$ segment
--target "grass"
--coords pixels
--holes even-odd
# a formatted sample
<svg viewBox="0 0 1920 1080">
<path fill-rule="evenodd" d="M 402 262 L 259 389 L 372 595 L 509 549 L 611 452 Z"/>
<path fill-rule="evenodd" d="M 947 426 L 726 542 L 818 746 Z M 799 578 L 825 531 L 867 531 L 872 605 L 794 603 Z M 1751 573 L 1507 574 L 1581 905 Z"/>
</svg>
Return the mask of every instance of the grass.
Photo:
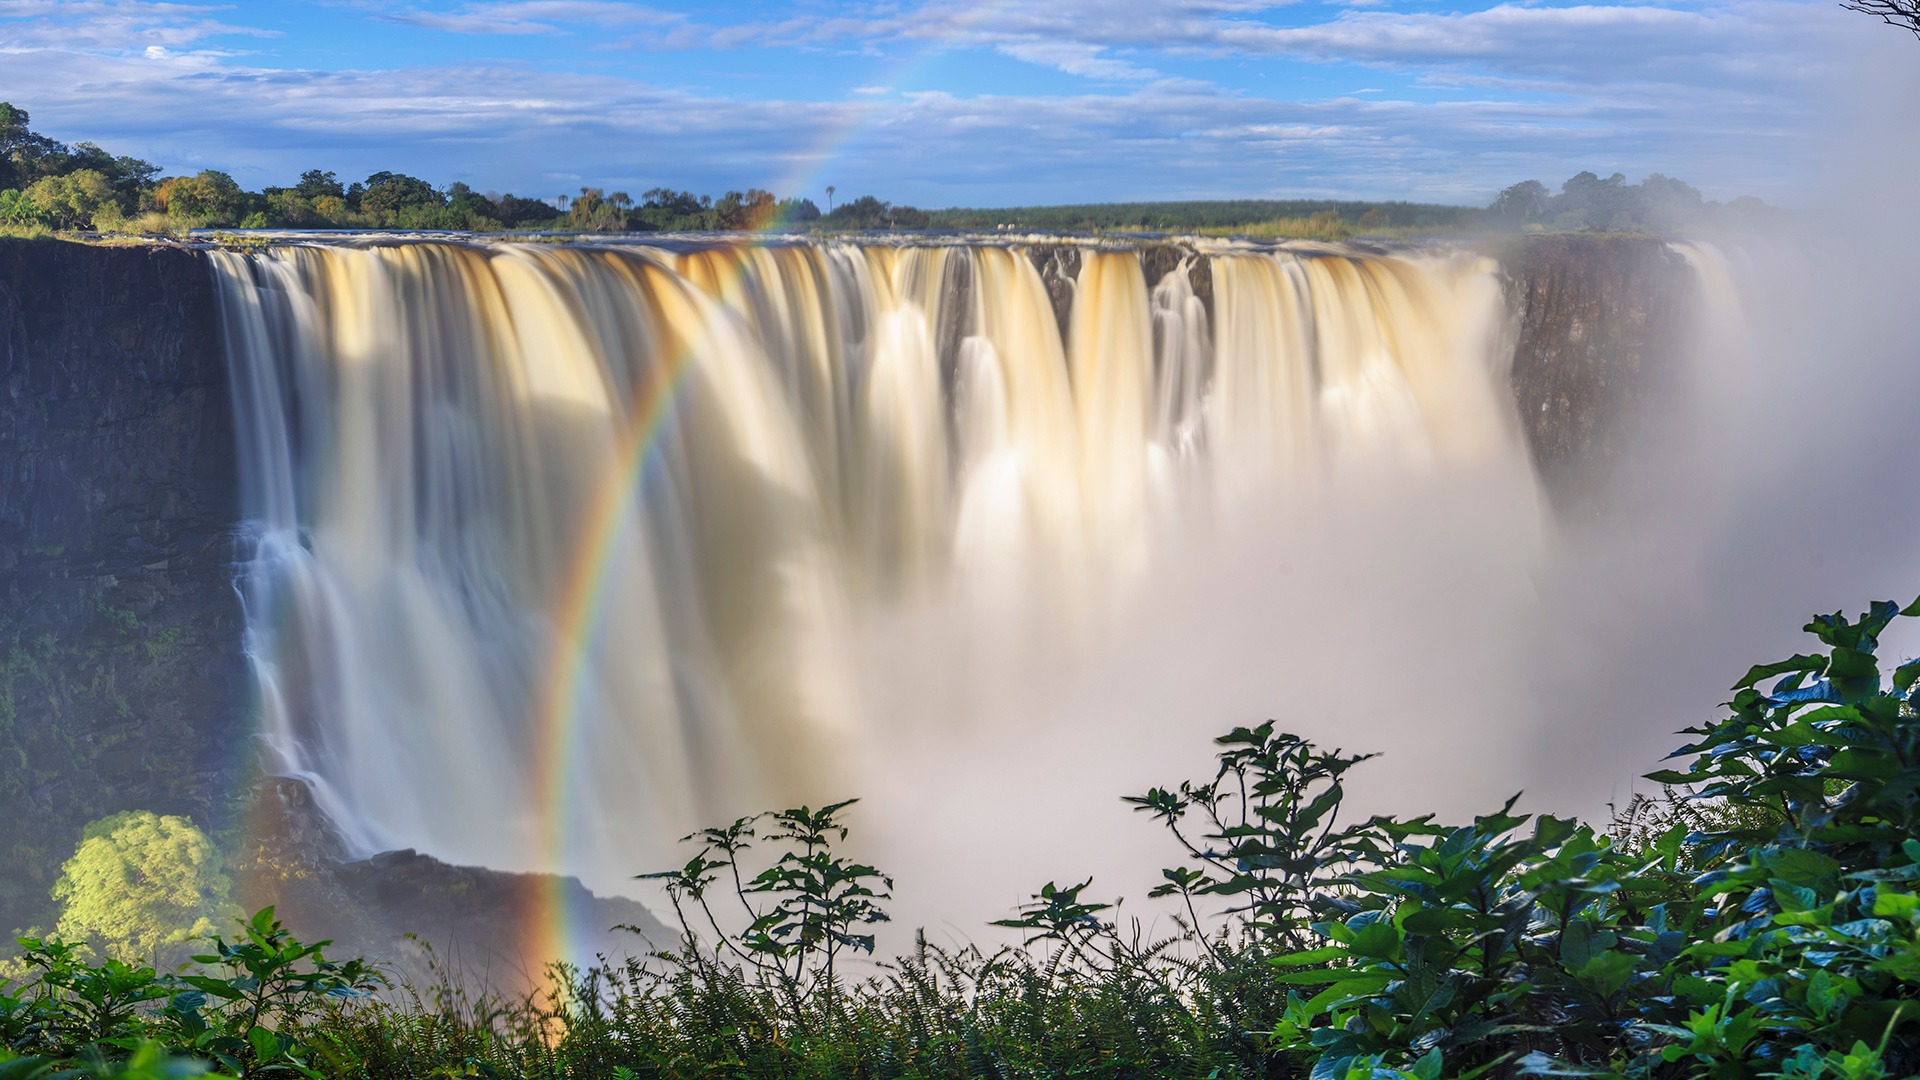
<svg viewBox="0 0 1920 1080">
<path fill-rule="evenodd" d="M 1322 750 L 1265 724 L 1220 737 L 1214 775 L 1126 799 L 1173 841 L 1158 896 L 1178 909 L 1174 932 L 1154 938 L 1081 883 L 1048 883 L 999 926 L 1020 931 L 1023 944 L 995 950 L 927 944 L 852 976 L 844 958 L 869 951 L 892 884 L 879 870 L 840 857 L 846 803 L 753 816 L 695 834 L 688 863 L 656 875 L 682 925 L 679 946 L 626 962 L 555 968 L 541 991 L 496 995 L 435 970 L 424 986 L 386 987 L 377 973 L 294 940 L 267 909 L 177 975 L 86 958 L 71 945 L 28 940 L 23 982 L 0 990 L 0 1080 L 182 1076 L 199 1067 L 245 1077 L 755 1080 L 1017 1080 L 1064 1077 L 1098 1080 L 1437 1080 L 1535 1076 L 1636 1080 L 1888 1080 L 1920 1073 L 1920 660 L 1881 670 L 1876 639 L 1895 618 L 1920 612 L 1879 602 L 1858 620 L 1819 615 L 1807 626 L 1824 648 L 1749 670 L 1723 719 L 1689 730 L 1679 767 L 1650 774 L 1669 794 L 1628 808 L 1610 831 L 1504 807 L 1454 827 L 1423 818 L 1342 820 L 1344 775 L 1367 758 Z"/>
</svg>

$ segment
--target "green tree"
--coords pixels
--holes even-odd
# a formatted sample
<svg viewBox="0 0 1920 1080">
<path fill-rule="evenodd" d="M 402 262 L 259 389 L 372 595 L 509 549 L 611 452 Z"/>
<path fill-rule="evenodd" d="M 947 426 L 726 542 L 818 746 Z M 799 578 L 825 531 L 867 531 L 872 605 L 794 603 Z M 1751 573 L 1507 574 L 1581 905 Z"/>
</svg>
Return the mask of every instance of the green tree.
<svg viewBox="0 0 1920 1080">
<path fill-rule="evenodd" d="M 116 156 L 94 143 L 84 141 L 74 145 L 59 163 L 59 171 L 63 173 L 90 170 L 100 173 L 110 182 L 123 212 L 129 212 L 137 207 L 141 191 L 151 186 L 160 167 L 144 160 L 124 155 Z"/>
<path fill-rule="evenodd" d="M 91 227 L 101 215 L 111 221 L 121 217 L 113 183 L 99 171 L 84 169 L 63 175 L 44 177 L 36 181 L 23 192 L 27 202 L 41 219 L 57 228 L 70 229 Z"/>
<path fill-rule="evenodd" d="M 88 942 L 111 957 L 128 962 L 149 961 L 192 938 L 212 933 L 217 925 L 237 913 L 230 898 L 231 884 L 212 841 L 186 818 L 132 810 L 101 819 L 86 827 L 81 841 L 52 890 L 53 899 L 63 905 L 55 931 L 67 940 Z"/>
<path fill-rule="evenodd" d="M 214 170 L 205 170 L 192 177 L 171 178 L 161 184 L 157 193 L 169 217 L 178 223 L 191 227 L 235 224 L 246 214 L 247 195 L 229 174 Z"/>
<path fill-rule="evenodd" d="M 0 190 L 0 224 L 15 226 L 27 226 L 37 224 L 44 224 L 38 212 L 24 193 L 15 189 Z"/>
<path fill-rule="evenodd" d="M 359 207 L 362 212 L 377 216 L 388 222 L 395 221 L 403 211 L 442 206 L 446 200 L 427 181 L 403 174 L 384 171 L 369 176 L 359 200 Z"/>
<path fill-rule="evenodd" d="M 334 172 L 314 169 L 303 172 L 293 190 L 301 197 L 309 201 L 315 201 L 328 196 L 343 198 L 346 193 Z"/>
<path fill-rule="evenodd" d="M 30 130 L 28 111 L 0 101 L 0 188 L 24 187 L 54 170 L 49 167 L 49 163 L 66 155 L 67 147 L 55 140 Z"/>
<path fill-rule="evenodd" d="M 737 191 L 727 191 L 713 206 L 719 229 L 734 231 L 753 229 L 771 218 L 775 204 L 774 195 L 756 187 L 744 193 Z"/>
<path fill-rule="evenodd" d="M 1528 180 L 1503 189 L 1490 208 L 1491 215 L 1505 223 L 1515 225 L 1522 224 L 1545 213 L 1551 198 L 1551 191 L 1539 180 Z"/>
<path fill-rule="evenodd" d="M 819 209 L 810 199 L 790 197 L 779 201 L 775 210 L 779 220 L 789 223 L 802 223 L 818 221 L 822 215 Z"/>
</svg>

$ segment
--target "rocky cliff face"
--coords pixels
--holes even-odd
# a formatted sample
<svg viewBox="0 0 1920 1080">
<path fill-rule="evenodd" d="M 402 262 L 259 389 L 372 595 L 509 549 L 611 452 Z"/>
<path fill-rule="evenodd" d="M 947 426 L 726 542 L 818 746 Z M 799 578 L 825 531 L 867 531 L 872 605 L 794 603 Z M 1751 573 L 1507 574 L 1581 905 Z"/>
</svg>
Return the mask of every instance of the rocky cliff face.
<svg viewBox="0 0 1920 1080">
<path fill-rule="evenodd" d="M 241 747 L 241 619 L 231 582 L 237 505 L 230 408 L 212 280 L 198 253 L 167 247 L 92 247 L 63 243 L 0 240 L 0 821 L 0 932 L 40 918 L 54 872 L 90 819 L 136 807 L 215 820 L 229 766 Z"/>
<path fill-rule="evenodd" d="M 0 941 L 17 929 L 51 926 L 50 887 L 88 822 L 130 808 L 187 816 L 237 849 L 240 898 L 255 905 L 279 903 L 302 934 L 337 936 L 345 949 L 392 960 L 408 949 L 407 931 L 478 954 L 478 943 L 505 942 L 518 905 L 481 903 L 484 898 L 530 896 L 545 879 L 453 867 L 407 851 L 364 863 L 344 858 L 294 782 L 259 779 L 251 741 L 249 678 L 241 648 L 243 621 L 234 579 L 242 542 L 231 403 L 214 282 L 205 258 L 191 249 L 158 246 L 114 247 L 0 239 Z M 565 892 L 595 926 L 651 921 L 638 904 L 594 898 L 573 881 Z"/>
<path fill-rule="evenodd" d="M 1519 332 L 1510 377 L 1520 418 L 1544 488 L 1562 514 L 1593 514 L 1604 504 L 1607 481 L 1636 441 L 1650 435 L 1660 398 L 1675 391 L 1699 300 L 1697 277 L 1685 259 L 1657 237 L 1552 235 L 1525 238 L 1501 253 L 1510 299 L 1515 309 Z"/>
<path fill-rule="evenodd" d="M 0 240 L 0 933 L 48 921 L 48 887 L 88 821 L 127 808 L 189 815 L 206 828 L 239 836 L 244 897 L 302 911 L 349 947 L 380 954 L 406 930 L 436 930 L 481 941 L 497 938 L 505 903 L 474 905 L 471 896 L 510 897 L 533 887 L 531 879 L 451 868 L 411 853 L 355 865 L 340 855 L 300 791 L 252 775 L 241 615 L 233 580 L 241 537 L 228 384 L 212 276 L 200 253 L 174 247 L 106 247 Z M 1590 492 L 1647 424 L 1649 402 L 1663 392 L 1680 361 L 1694 294 L 1692 271 L 1664 244 L 1646 237 L 1548 236 L 1519 239 L 1502 251 L 1519 335 L 1511 379 L 1521 419 L 1547 489 L 1563 512 L 1591 512 Z M 1032 249 L 1063 326 L 1081 253 L 1068 245 Z M 1186 249 L 1163 243 L 1143 249 L 1150 282 L 1182 263 Z M 643 915 L 616 902 L 590 918 L 637 922 Z M 1205 260 L 1192 259 L 1188 271 L 1208 302 Z"/>
</svg>

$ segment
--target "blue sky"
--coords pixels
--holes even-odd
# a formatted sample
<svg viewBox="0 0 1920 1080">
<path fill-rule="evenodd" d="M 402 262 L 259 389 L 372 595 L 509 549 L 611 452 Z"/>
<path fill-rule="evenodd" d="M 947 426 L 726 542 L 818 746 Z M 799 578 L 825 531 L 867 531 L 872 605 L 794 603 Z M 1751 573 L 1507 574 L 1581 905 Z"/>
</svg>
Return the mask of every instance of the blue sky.
<svg viewBox="0 0 1920 1080">
<path fill-rule="evenodd" d="M 1747 193 L 1791 203 L 1835 89 L 1864 38 L 1894 32 L 1821 0 L 1765 0 L 1459 4 L 1451 0 L 1109 0 L 625 2 L 621 0 L 338 0 L 209 4 L 115 0 L 0 0 L 0 97 L 30 110 L 37 130 L 146 157 L 175 172 L 222 167 L 248 186 L 290 182 L 303 168 L 329 168 L 352 180 L 380 168 L 548 198 L 590 184 L 637 193 L 658 185 L 712 192 L 755 185 L 824 202 L 824 186 L 932 207 L 1163 198 L 1337 196 L 1479 203 L 1519 178 L 1557 182 L 1579 169 L 1680 175 L 1721 199 Z"/>
</svg>

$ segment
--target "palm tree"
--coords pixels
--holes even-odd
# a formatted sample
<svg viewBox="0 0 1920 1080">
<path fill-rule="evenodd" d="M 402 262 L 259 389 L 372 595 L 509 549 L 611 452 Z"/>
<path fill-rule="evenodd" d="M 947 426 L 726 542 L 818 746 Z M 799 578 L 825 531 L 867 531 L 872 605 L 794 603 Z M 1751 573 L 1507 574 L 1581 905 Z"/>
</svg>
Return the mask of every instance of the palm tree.
<svg viewBox="0 0 1920 1080">
<path fill-rule="evenodd" d="M 831 213 L 833 208 L 833 199 L 836 189 L 833 185 L 827 185 L 825 189 L 829 203 L 829 213 Z"/>
</svg>

